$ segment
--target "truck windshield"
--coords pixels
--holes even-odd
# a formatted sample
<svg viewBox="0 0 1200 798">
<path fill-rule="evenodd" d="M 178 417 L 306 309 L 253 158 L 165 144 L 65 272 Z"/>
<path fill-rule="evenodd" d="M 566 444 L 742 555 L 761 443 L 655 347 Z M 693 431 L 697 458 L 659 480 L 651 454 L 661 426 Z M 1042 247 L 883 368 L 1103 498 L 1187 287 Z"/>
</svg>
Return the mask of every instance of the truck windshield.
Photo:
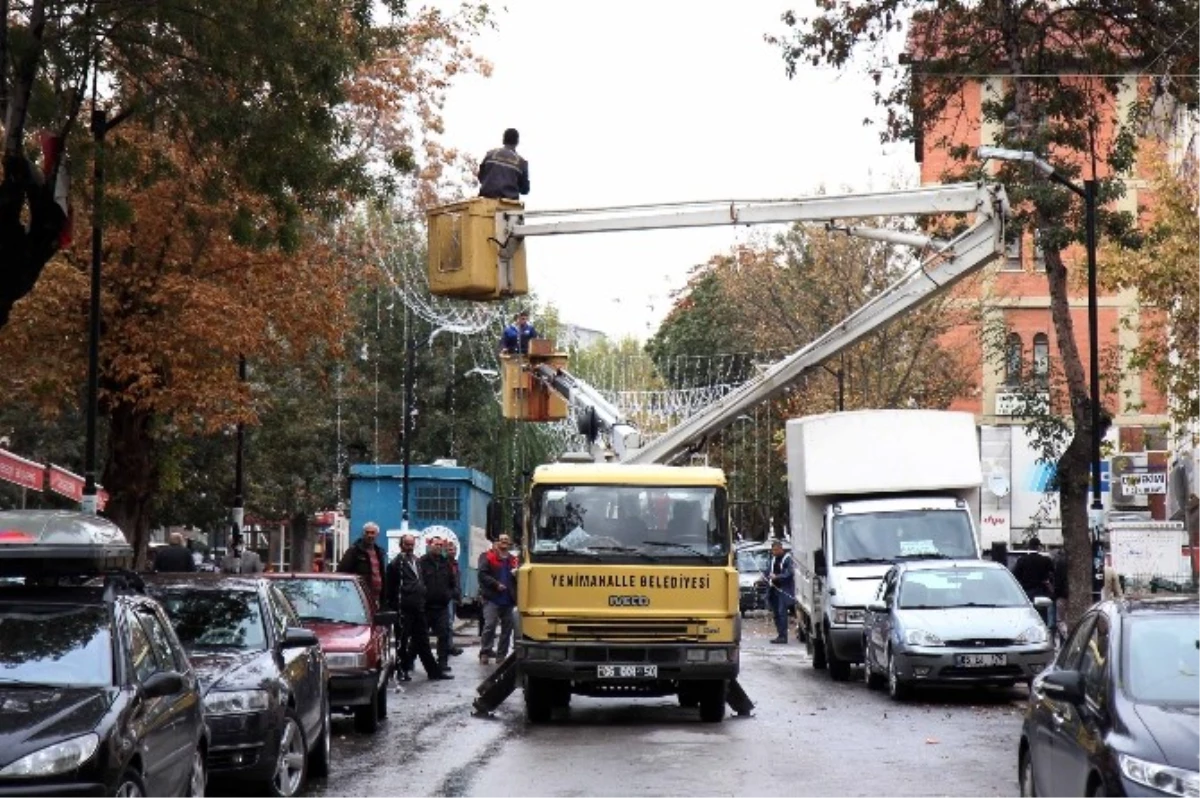
<svg viewBox="0 0 1200 798">
<path fill-rule="evenodd" d="M 865 563 L 927 558 L 972 559 L 978 556 L 969 516 L 965 510 L 937 510 L 924 509 L 920 510 L 834 515 L 830 544 L 833 564 Z"/>
<path fill-rule="evenodd" d="M 728 558 L 730 542 L 725 515 L 724 491 L 715 487 L 681 487 L 600 485 L 540 486 L 534 487 L 530 509 L 531 529 L 529 548 L 532 559 L 630 562 L 685 561 L 690 560 L 708 563 Z"/>
</svg>

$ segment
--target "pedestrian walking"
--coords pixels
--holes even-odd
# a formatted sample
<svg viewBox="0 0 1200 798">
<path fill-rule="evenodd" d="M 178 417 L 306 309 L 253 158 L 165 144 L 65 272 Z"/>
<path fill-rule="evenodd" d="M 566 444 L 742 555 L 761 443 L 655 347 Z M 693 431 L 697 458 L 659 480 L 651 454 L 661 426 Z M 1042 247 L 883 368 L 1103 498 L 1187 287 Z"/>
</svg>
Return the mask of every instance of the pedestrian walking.
<svg viewBox="0 0 1200 798">
<path fill-rule="evenodd" d="M 516 152 L 519 141 L 519 133 L 516 129 L 510 128 L 504 131 L 502 139 L 502 147 L 490 150 L 481 161 L 478 172 L 480 187 L 479 196 L 496 199 L 520 200 L 520 195 L 529 193 L 530 187 L 528 162 Z"/>
<path fill-rule="evenodd" d="M 398 669 L 397 678 L 402 681 L 409 681 L 415 662 L 419 659 L 429 679 L 452 679 L 453 675 L 442 670 L 434 657 L 429 644 L 430 635 L 425 613 L 426 591 L 419 559 L 414 554 L 415 536 L 406 533 L 400 540 L 401 550 L 387 567 L 388 606 L 397 611 L 399 618 L 396 628 Z"/>
<path fill-rule="evenodd" d="M 371 602 L 373 612 L 385 605 L 387 596 L 386 575 L 387 564 L 386 553 L 377 543 L 379 528 L 375 522 L 369 521 L 364 524 L 361 537 L 347 549 L 338 564 L 337 571 L 341 573 L 350 573 L 358 576 Z"/>
<path fill-rule="evenodd" d="M 519 566 L 517 558 L 510 553 L 512 539 L 506 534 L 501 534 L 497 539 L 493 548 L 481 555 L 477 564 L 480 594 L 483 603 L 484 627 L 481 643 L 480 662 L 486 666 L 494 655 L 499 663 L 507 657 L 513 631 L 513 623 L 517 598 L 517 585 L 516 572 Z M 499 624 L 499 641 L 495 640 Z"/>
<path fill-rule="evenodd" d="M 454 576 L 448 560 L 448 552 L 443 540 L 435 537 L 428 540 L 426 553 L 420 560 L 420 574 L 425 586 L 425 612 L 429 628 L 436 639 L 436 657 L 438 668 L 447 672 L 451 670 L 448 660 L 450 655 L 452 629 L 448 613 L 449 607 L 455 596 Z"/>
<path fill-rule="evenodd" d="M 790 553 L 784 552 L 782 541 L 777 539 L 772 542 L 768 574 L 769 590 L 768 598 L 778 635 L 769 642 L 777 644 L 786 644 L 788 640 L 788 613 L 794 601 L 795 583 L 793 560 Z"/>
<path fill-rule="evenodd" d="M 227 574 L 253 574 L 263 572 L 263 564 L 259 555 L 252 550 L 246 550 L 242 533 L 235 533 L 232 539 L 229 553 L 220 562 L 220 572 Z"/>
</svg>

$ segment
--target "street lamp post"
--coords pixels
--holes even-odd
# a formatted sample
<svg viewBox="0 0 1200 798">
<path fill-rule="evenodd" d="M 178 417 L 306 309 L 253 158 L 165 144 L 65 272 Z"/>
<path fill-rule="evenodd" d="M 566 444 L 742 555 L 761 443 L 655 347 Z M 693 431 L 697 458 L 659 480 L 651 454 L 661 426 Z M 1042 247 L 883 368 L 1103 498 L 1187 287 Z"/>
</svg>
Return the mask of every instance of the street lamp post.
<svg viewBox="0 0 1200 798">
<path fill-rule="evenodd" d="M 86 429 L 84 482 L 81 509 L 84 513 L 94 515 L 98 513 L 97 458 L 97 430 L 100 332 L 102 239 L 103 219 L 103 158 L 105 135 L 110 126 L 106 111 L 94 104 L 91 117 L 91 128 L 95 148 L 93 165 L 94 171 L 92 222 L 92 256 L 90 280 L 88 363 L 85 417 Z"/>
<path fill-rule="evenodd" d="M 232 534 L 236 536 L 241 533 L 244 523 L 244 458 L 245 426 L 243 422 L 239 421 L 236 426 L 235 482 L 234 501 L 232 512 Z M 245 383 L 247 376 L 247 368 L 246 359 L 243 355 L 239 357 L 238 370 L 239 382 Z M 232 540 L 227 542 L 227 546 L 232 543 Z"/>
<path fill-rule="evenodd" d="M 1092 432 L 1091 446 L 1092 498 L 1090 525 L 1096 530 L 1102 525 L 1103 509 L 1100 478 L 1101 462 L 1101 430 L 1099 364 L 1096 249 L 1096 179 L 1086 179 L 1081 187 L 1062 176 L 1052 165 L 1032 152 L 984 146 L 979 146 L 976 155 L 982 160 L 990 159 L 1025 162 L 1032 165 L 1047 178 L 1065 187 L 1082 198 L 1085 206 L 1085 242 L 1087 255 L 1090 380 L 1090 412 Z"/>
<path fill-rule="evenodd" d="M 403 532 L 408 533 L 410 516 L 409 511 L 410 481 L 411 438 L 413 430 L 414 396 L 415 360 L 416 344 L 415 339 L 410 335 L 406 341 L 405 395 L 404 402 L 403 437 L 402 455 L 403 461 L 402 513 L 401 528 Z"/>
</svg>

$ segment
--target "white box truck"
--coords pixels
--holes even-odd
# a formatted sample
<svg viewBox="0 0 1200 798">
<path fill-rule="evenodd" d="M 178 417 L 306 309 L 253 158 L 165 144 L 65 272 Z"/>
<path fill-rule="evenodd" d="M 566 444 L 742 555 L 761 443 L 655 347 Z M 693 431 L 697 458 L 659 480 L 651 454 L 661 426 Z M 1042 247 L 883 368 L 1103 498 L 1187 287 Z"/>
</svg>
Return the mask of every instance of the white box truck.
<svg viewBox="0 0 1200 798">
<path fill-rule="evenodd" d="M 799 636 L 806 644 L 815 669 L 827 668 L 835 681 L 849 679 L 851 664 L 862 661 L 864 610 L 892 563 L 912 559 L 973 559 L 981 557 L 977 522 L 982 476 L 978 435 L 973 414 L 953 411 L 884 409 L 835 413 L 788 420 L 786 430 L 791 532 L 796 575 Z"/>
</svg>

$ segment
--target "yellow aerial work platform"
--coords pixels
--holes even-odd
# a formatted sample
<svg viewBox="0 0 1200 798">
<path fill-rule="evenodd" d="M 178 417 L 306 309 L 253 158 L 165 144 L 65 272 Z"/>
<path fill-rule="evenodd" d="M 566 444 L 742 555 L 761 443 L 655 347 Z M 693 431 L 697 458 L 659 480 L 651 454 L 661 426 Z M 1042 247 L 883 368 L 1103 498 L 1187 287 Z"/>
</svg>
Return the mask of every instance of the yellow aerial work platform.
<svg viewBox="0 0 1200 798">
<path fill-rule="evenodd" d="M 531 374 L 531 368 L 544 364 L 556 369 L 565 368 L 568 362 L 567 353 L 554 351 L 554 342 L 547 339 L 534 339 L 529 342 L 529 353 L 525 355 L 514 355 L 502 354 L 500 358 L 502 370 L 502 414 L 504 418 L 521 421 L 544 422 L 567 418 L 568 406 L 567 399 Z"/>
<path fill-rule="evenodd" d="M 520 215 L 525 207 L 519 201 L 478 197 L 437 207 L 427 212 L 428 243 L 428 281 L 431 294 L 469 300 L 488 301 L 520 296 L 528 293 L 524 240 L 513 236 L 509 241 L 497 214 L 509 213 Z"/>
</svg>

